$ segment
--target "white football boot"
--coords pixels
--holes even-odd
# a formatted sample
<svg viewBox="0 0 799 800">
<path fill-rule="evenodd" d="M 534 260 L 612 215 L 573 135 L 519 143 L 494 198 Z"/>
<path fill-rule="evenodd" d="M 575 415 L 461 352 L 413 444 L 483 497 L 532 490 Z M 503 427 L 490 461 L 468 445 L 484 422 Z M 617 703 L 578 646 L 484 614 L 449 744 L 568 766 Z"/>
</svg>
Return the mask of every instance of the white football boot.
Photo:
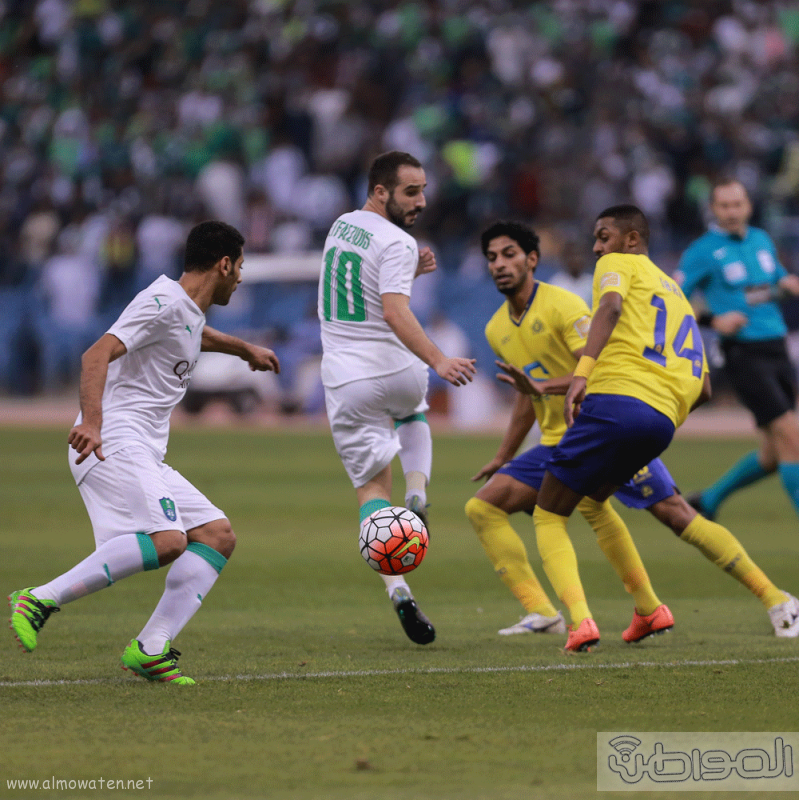
<svg viewBox="0 0 799 800">
<path fill-rule="evenodd" d="M 784 592 L 788 599 L 784 602 L 768 610 L 769 616 L 775 631 L 776 637 L 793 638 L 799 637 L 799 600 L 795 597 L 786 592 Z"/>
<path fill-rule="evenodd" d="M 565 620 L 559 611 L 555 617 L 549 617 L 536 613 L 530 613 L 513 626 L 499 630 L 499 635 L 511 635 L 529 633 L 540 633 L 565 634 L 567 630 Z"/>
</svg>

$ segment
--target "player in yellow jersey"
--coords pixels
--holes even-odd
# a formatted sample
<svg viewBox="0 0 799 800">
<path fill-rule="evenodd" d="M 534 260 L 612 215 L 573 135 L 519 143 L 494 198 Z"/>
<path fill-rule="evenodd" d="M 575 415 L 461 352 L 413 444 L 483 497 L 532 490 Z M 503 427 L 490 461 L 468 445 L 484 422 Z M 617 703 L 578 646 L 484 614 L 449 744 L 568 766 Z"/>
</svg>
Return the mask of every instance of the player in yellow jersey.
<svg viewBox="0 0 799 800">
<path fill-rule="evenodd" d="M 565 392 L 583 349 L 590 318 L 588 308 L 577 296 L 535 280 L 534 273 L 538 258 L 538 238 L 529 227 L 515 223 L 498 222 L 486 229 L 480 241 L 498 290 L 508 297 L 487 325 L 486 334 L 493 349 L 517 376 L 520 388 L 533 398 L 518 395 L 509 426 L 495 458 L 481 469 L 473 480 L 490 479 L 467 504 L 466 512 L 498 575 L 528 611 L 523 621 L 499 633 L 564 632 L 565 624 L 532 572 L 523 543 L 508 521 L 508 515 L 520 511 L 532 514 L 545 468 L 554 447 L 566 430 L 563 404 L 556 394 Z M 617 498 L 630 508 L 645 508 L 684 540 L 698 547 L 703 554 L 750 589 L 771 610 L 793 599 L 773 586 L 729 531 L 699 516 L 682 498 L 664 464 L 656 458 L 616 493 Z M 579 507 L 597 533 L 599 544 L 635 599 L 636 613 L 622 638 L 629 643 L 670 628 L 674 619 L 654 594 L 625 525 L 608 503 L 596 503 L 586 498 Z M 542 443 L 514 459 L 514 455 L 537 416 L 542 428 Z M 782 635 L 773 613 L 769 610 L 777 635 Z"/>
<path fill-rule="evenodd" d="M 664 451 L 690 410 L 710 398 L 710 383 L 701 339 L 693 312 L 678 286 L 647 257 L 649 230 L 645 216 L 636 206 L 624 205 L 611 207 L 599 215 L 594 225 L 594 252 L 598 259 L 594 275 L 594 309 L 586 343 L 567 392 L 564 409 L 568 430 L 554 450 L 543 479 L 533 519 L 545 570 L 556 592 L 568 608 L 573 621 L 566 649 L 584 651 L 600 640 L 599 632 L 588 607 L 565 523 L 584 496 L 602 502 Z M 550 562 L 542 554 L 558 553 Z"/>
</svg>

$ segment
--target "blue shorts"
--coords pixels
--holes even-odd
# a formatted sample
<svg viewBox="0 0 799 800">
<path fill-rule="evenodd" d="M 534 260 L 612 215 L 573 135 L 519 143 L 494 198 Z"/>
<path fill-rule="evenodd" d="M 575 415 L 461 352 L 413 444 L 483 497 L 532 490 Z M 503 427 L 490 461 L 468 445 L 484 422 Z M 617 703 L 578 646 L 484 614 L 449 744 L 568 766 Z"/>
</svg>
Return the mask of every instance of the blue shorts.
<svg viewBox="0 0 799 800">
<path fill-rule="evenodd" d="M 674 435 L 675 427 L 670 419 L 644 402 L 628 396 L 604 394 L 589 394 L 583 403 L 579 415 L 555 448 L 547 469 L 566 486 L 583 496 L 589 496 L 608 485 L 623 486 L 667 448 Z"/>
<path fill-rule="evenodd" d="M 660 459 L 656 458 L 641 470 L 615 493 L 615 497 L 627 507 L 635 509 L 646 509 L 676 493 L 676 485 L 667 468 Z M 516 457 L 498 470 L 496 474 L 505 474 L 534 489 L 539 490 L 550 459 L 555 448 L 551 446 L 539 445 Z M 532 514 L 532 509 L 524 513 Z"/>
</svg>

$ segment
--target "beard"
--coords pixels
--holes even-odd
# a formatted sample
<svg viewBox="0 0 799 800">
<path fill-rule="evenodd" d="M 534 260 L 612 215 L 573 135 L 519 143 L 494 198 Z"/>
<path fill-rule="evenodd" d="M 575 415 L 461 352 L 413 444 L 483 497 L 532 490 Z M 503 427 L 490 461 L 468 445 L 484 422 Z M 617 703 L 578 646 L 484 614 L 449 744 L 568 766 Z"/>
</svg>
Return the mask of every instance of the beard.
<svg viewBox="0 0 799 800">
<path fill-rule="evenodd" d="M 498 285 L 495 281 L 495 285 L 498 291 L 504 295 L 509 296 L 516 294 L 523 285 L 525 281 L 525 277 L 523 275 L 519 280 L 512 284 Z"/>
<path fill-rule="evenodd" d="M 395 200 L 394 200 L 393 193 L 389 198 L 386 205 L 386 215 L 391 222 L 401 228 L 407 230 L 413 226 L 415 219 L 410 222 L 406 222 L 406 214 Z"/>
</svg>

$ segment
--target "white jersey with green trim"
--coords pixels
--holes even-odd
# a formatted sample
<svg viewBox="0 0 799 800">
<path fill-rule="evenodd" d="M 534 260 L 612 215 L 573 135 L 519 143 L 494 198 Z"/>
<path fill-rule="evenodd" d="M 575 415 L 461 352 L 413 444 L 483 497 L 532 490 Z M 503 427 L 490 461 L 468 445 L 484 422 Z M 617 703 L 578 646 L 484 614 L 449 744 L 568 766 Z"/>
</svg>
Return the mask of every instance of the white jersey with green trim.
<svg viewBox="0 0 799 800">
<path fill-rule="evenodd" d="M 326 239 L 319 286 L 318 304 L 323 350 L 321 373 L 324 386 L 334 388 L 356 380 L 393 374 L 419 360 L 398 338 L 383 318 L 382 293 L 397 293 L 409 296 L 419 259 L 418 246 L 413 237 L 380 215 L 370 211 L 358 210 L 340 216 L 333 224 Z"/>
<path fill-rule="evenodd" d="M 131 443 L 145 445 L 162 459 L 166 453 L 171 412 L 184 396 L 200 353 L 205 316 L 177 281 L 161 276 L 135 297 L 107 332 L 115 336 L 125 345 L 127 352 L 109 365 L 102 401 L 103 419 L 101 433 L 103 454 L 107 456 Z M 99 462 L 94 452 L 78 466 L 74 462 L 77 454 L 70 448 L 70 467 L 77 483 L 81 482 L 90 469 Z M 75 424 L 79 424 L 83 417 L 79 414 Z"/>
</svg>

